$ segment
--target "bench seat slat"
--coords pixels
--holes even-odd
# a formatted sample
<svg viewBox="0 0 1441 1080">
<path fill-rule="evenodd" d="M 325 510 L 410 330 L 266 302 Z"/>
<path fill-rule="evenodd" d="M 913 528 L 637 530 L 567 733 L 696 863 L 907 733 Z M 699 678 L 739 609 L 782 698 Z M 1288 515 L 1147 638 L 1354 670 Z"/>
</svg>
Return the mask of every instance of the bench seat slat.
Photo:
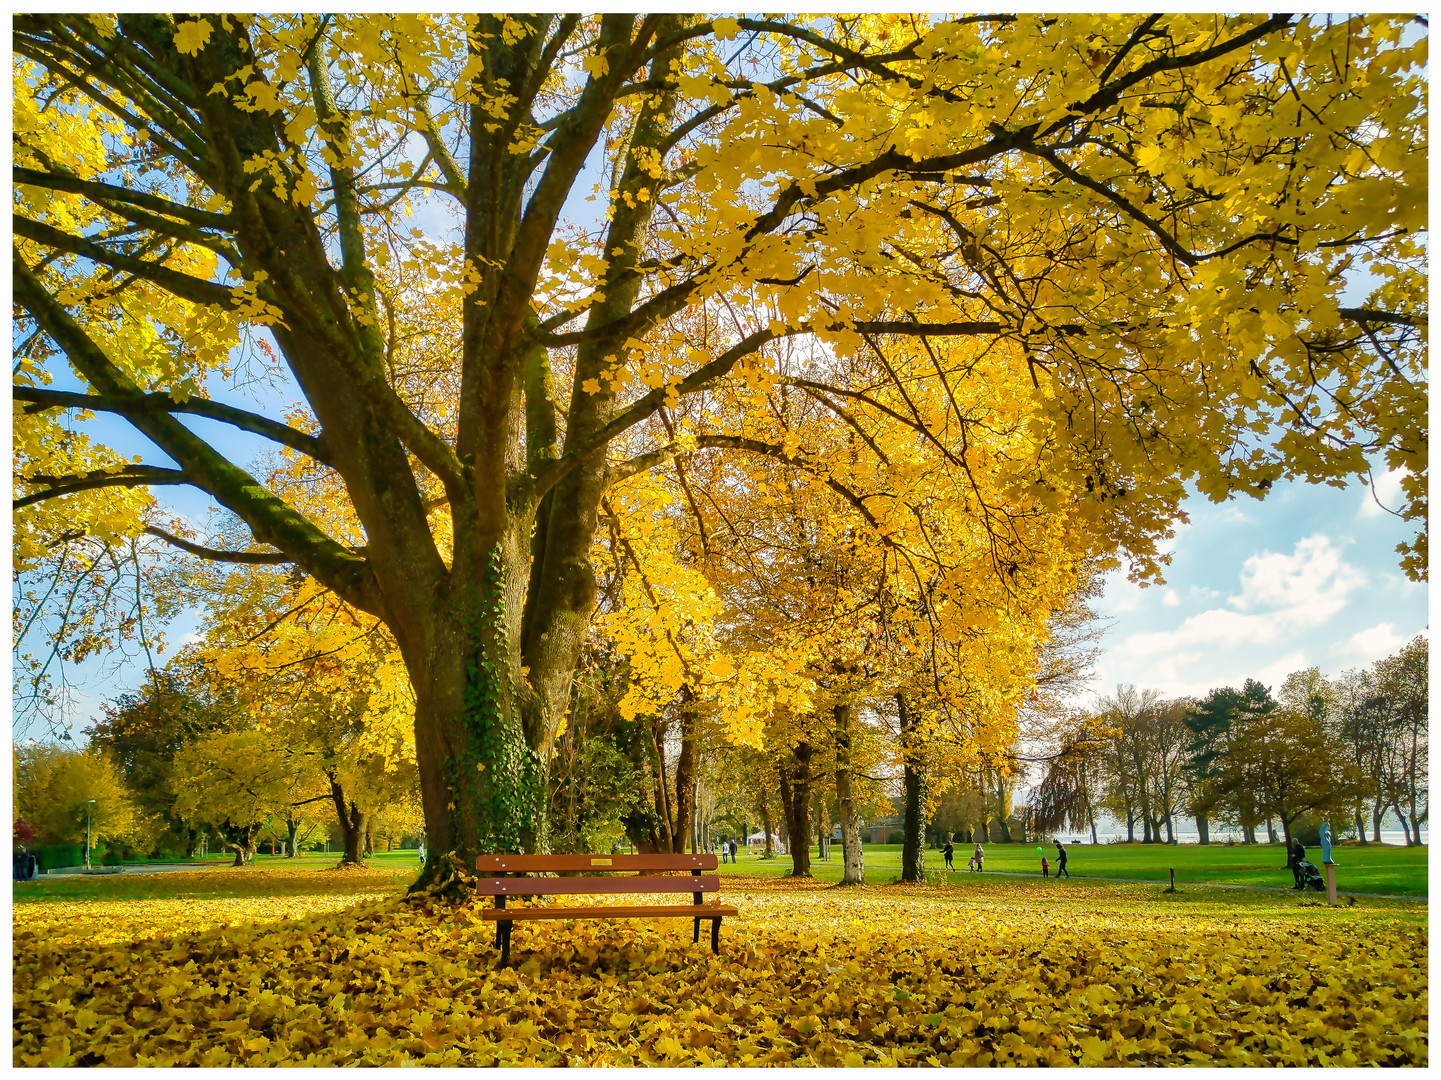
<svg viewBox="0 0 1441 1080">
<path fill-rule="evenodd" d="M 582 907 L 553 907 L 486 909 L 482 911 L 483 920 L 491 922 L 594 918 L 697 917 L 702 919 L 720 917 L 733 917 L 738 915 L 738 908 L 714 904 L 686 905 L 644 905 L 605 907 L 600 906 Z"/>
<path fill-rule="evenodd" d="M 476 870 L 482 874 L 517 872 L 613 871 L 700 871 L 717 869 L 717 855 L 697 854 L 575 855 L 571 854 L 549 855 L 482 855 L 476 859 Z"/>
<path fill-rule="evenodd" d="M 719 890 L 719 877 L 715 875 L 693 875 L 681 877 L 583 877 L 561 878 L 499 878 L 477 879 L 475 887 L 477 894 L 487 896 L 523 896 L 564 894 L 675 893 L 713 892 Z"/>
</svg>

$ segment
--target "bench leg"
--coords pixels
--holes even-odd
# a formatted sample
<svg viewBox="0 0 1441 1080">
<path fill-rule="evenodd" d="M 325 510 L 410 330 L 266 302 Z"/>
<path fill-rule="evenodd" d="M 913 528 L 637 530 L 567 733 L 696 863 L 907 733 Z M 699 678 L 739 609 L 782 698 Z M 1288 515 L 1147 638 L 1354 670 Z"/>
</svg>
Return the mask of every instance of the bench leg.
<svg viewBox="0 0 1441 1080">
<path fill-rule="evenodd" d="M 693 930 L 693 943 L 698 943 L 699 939 L 701 918 L 697 917 L 693 921 L 694 925 Z"/>
<path fill-rule="evenodd" d="M 720 917 L 712 918 L 711 939 L 712 949 L 714 954 L 719 955 L 719 937 L 721 921 Z"/>
<path fill-rule="evenodd" d="M 498 931 L 500 935 L 501 961 L 501 967 L 510 967 L 510 952 L 511 934 L 513 927 L 513 923 L 509 921 L 498 923 Z"/>
</svg>

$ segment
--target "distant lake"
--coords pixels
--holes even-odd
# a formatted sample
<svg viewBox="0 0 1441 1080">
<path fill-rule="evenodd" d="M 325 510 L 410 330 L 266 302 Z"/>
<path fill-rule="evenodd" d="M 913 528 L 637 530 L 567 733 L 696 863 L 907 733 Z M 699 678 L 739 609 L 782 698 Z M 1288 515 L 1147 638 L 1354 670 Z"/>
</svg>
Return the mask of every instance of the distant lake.
<svg viewBox="0 0 1441 1080">
<path fill-rule="evenodd" d="M 1097 838 L 1100 844 L 1125 841 L 1126 833 L 1124 828 L 1109 830 L 1100 828 L 1098 823 Z M 1380 835 L 1382 844 L 1405 846 L 1405 835 L 1402 830 L 1382 829 Z M 1238 831 L 1223 831 L 1212 829 L 1210 833 L 1211 842 L 1224 844 L 1228 839 L 1234 839 L 1238 844 L 1242 842 L 1242 834 Z M 1088 829 L 1081 833 L 1056 832 L 1055 837 L 1073 843 L 1090 845 L 1091 839 Z M 1174 829 L 1173 834 L 1178 844 L 1199 844 L 1199 834 L 1193 829 L 1189 830 Z M 1421 842 L 1429 846 L 1429 832 L 1424 826 L 1421 830 Z M 1258 839 L 1265 841 L 1265 829 L 1263 825 L 1257 829 Z M 1144 834 L 1139 826 L 1134 831 L 1138 840 Z M 1368 829 L 1366 838 L 1370 840 L 1373 834 Z M 1277 832 L 1278 839 L 1282 834 L 1278 827 Z M 1163 840 L 1165 835 L 1163 826 L 1162 835 Z"/>
</svg>

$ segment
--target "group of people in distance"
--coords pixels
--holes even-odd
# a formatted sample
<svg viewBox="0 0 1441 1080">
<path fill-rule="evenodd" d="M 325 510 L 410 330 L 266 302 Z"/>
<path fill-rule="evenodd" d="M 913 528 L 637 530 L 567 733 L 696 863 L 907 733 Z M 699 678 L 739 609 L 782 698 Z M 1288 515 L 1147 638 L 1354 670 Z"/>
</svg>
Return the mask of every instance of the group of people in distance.
<svg viewBox="0 0 1441 1080">
<path fill-rule="evenodd" d="M 1060 840 L 1053 841 L 1056 851 L 1056 878 L 1058 879 L 1064 874 L 1068 880 L 1071 876 L 1067 868 L 1068 854 Z M 981 843 L 977 842 L 972 855 L 967 864 L 968 871 L 983 872 L 985 853 Z M 956 870 L 953 862 L 954 846 L 949 838 L 942 849 L 946 870 Z M 1051 865 L 1049 859 L 1043 857 L 1041 862 L 1042 876 L 1049 879 Z"/>
</svg>

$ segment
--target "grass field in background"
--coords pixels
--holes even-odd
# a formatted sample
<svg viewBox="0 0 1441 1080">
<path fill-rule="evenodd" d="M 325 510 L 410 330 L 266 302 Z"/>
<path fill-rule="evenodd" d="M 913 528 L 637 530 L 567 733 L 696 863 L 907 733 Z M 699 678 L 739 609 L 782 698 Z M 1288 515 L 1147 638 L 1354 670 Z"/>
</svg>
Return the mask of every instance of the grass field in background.
<svg viewBox="0 0 1441 1080">
<path fill-rule="evenodd" d="M 1168 868 L 1175 867 L 1178 883 L 1291 886 L 1284 844 L 1234 845 L 1173 845 L 1106 844 L 1102 845 L 1067 845 L 1068 869 L 1075 880 L 1106 877 L 1169 881 Z M 1339 891 L 1425 897 L 1428 893 L 1428 846 L 1408 848 L 1376 844 L 1361 846 L 1349 844 L 1333 846 Z M 985 871 L 1027 873 L 1040 879 L 1040 859 L 1035 844 L 986 844 Z M 863 845 L 868 881 L 883 883 L 900 874 L 901 850 L 900 845 Z M 792 859 L 781 855 L 772 860 L 740 853 L 737 865 L 724 864 L 720 872 L 753 876 L 782 876 L 790 872 Z M 835 844 L 829 862 L 820 862 L 812 848 L 812 873 L 819 880 L 839 881 L 841 874 L 841 848 Z M 954 857 L 958 872 L 948 875 L 952 883 L 973 876 L 964 867 L 973 847 L 957 844 Z M 940 851 L 928 849 L 925 856 L 926 870 L 940 873 L 944 864 Z M 1054 846 L 1043 845 L 1054 875 Z M 1308 857 L 1319 866 L 1319 849 L 1308 849 Z"/>
<path fill-rule="evenodd" d="M 1286 887 L 1292 883 L 1283 845 L 1175 845 L 1106 844 L 1068 845 L 1069 869 L 1076 883 L 1100 877 L 1168 881 L 1168 868 L 1175 867 L 1178 885 L 1233 884 Z M 141 876 L 131 875 L 42 879 L 15 889 L 16 903 L 25 903 L 44 895 L 50 899 L 139 898 L 154 896 L 255 896 L 260 884 L 248 884 L 246 872 L 203 876 L 184 871 Z M 1428 896 L 1428 847 L 1335 845 L 1338 891 L 1422 897 Z M 986 844 L 986 872 L 1026 873 L 1040 880 L 1040 857 L 1033 844 Z M 864 845 L 867 881 L 883 885 L 899 878 L 901 863 L 900 845 Z M 722 864 L 720 873 L 772 879 L 789 875 L 793 863 L 788 855 L 769 860 L 741 852 L 738 864 Z M 400 885 L 413 881 L 420 867 L 414 849 L 378 853 L 366 861 L 369 869 L 384 871 Z M 336 866 L 337 854 L 307 853 L 294 860 L 259 853 L 254 867 L 320 871 Z M 812 874 L 820 882 L 838 882 L 842 871 L 840 844 L 835 844 L 829 862 L 820 861 L 812 848 Z M 956 844 L 955 861 L 959 871 L 944 876 L 953 885 L 977 878 L 964 869 L 971 847 Z M 941 875 L 943 860 L 938 850 L 926 850 L 926 871 Z M 207 870 L 229 870 L 230 855 L 212 855 L 203 862 Z M 1319 849 L 1308 849 L 1308 857 L 1319 865 Z M 1054 848 L 1046 845 L 1045 853 L 1054 866 Z M 336 888 L 347 889 L 342 871 Z"/>
</svg>

